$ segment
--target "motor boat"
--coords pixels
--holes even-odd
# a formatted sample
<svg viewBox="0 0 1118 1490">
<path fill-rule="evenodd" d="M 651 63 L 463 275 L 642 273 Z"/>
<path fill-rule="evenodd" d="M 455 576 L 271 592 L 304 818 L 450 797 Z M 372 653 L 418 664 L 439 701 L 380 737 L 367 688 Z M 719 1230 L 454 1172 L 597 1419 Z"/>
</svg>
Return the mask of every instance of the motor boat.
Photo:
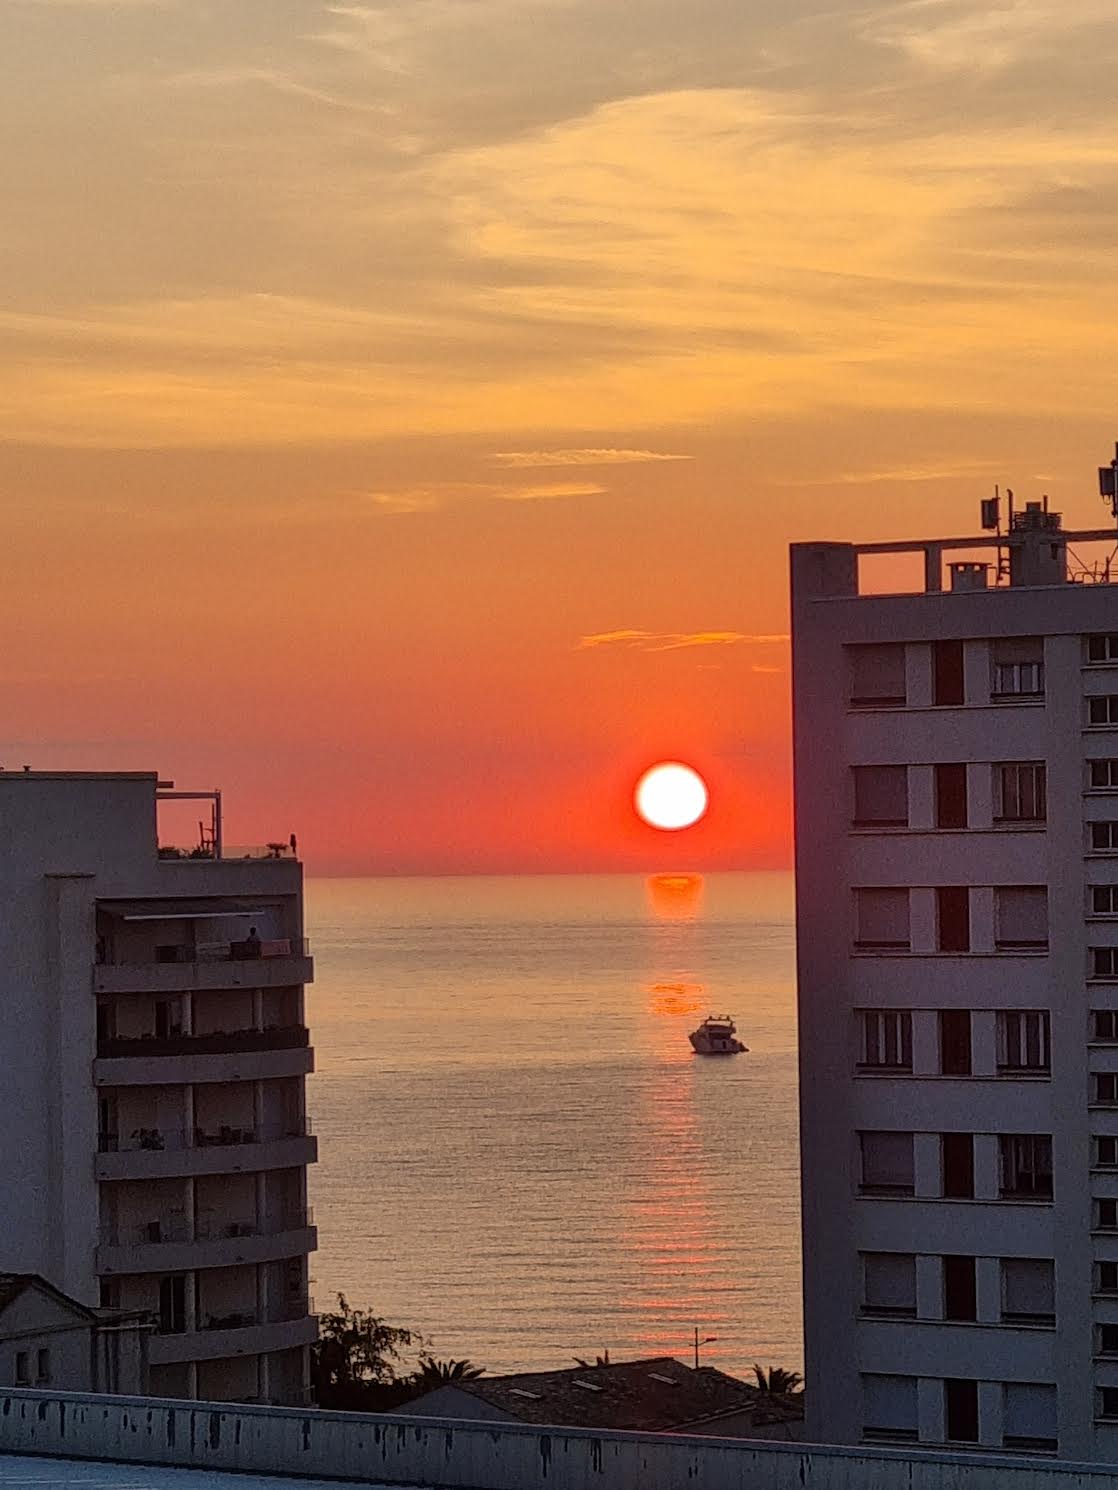
<svg viewBox="0 0 1118 1490">
<path fill-rule="evenodd" d="M 747 1048 L 736 1036 L 736 1028 L 730 1015 L 717 1016 L 709 1015 L 696 1030 L 689 1035 L 690 1043 L 697 1054 L 712 1055 L 733 1054 L 746 1052 Z"/>
</svg>

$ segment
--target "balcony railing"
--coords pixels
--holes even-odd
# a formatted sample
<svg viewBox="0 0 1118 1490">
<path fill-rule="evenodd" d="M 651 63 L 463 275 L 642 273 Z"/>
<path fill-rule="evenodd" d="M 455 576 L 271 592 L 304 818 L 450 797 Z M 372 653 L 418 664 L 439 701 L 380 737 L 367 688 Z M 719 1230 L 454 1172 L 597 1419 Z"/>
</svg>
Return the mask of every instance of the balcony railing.
<svg viewBox="0 0 1118 1490">
<path fill-rule="evenodd" d="M 158 857 L 163 860 L 212 862 L 218 860 L 225 862 L 236 860 L 281 860 L 296 861 L 297 855 L 291 842 L 277 842 L 260 845 L 222 846 L 219 854 L 214 845 L 209 843 L 184 846 L 160 844 L 158 848 Z"/>
<path fill-rule="evenodd" d="M 309 1043 L 309 1030 L 304 1026 L 278 1026 L 261 1030 L 247 1029 L 190 1035 L 178 1033 L 162 1037 L 151 1035 L 103 1038 L 97 1041 L 97 1056 L 101 1059 L 240 1053 L 305 1048 Z"/>
<path fill-rule="evenodd" d="M 242 1127 L 222 1124 L 216 1128 L 196 1127 L 192 1130 L 171 1129 L 154 1127 L 139 1127 L 126 1134 L 110 1131 L 99 1133 L 97 1150 L 102 1153 L 129 1152 L 142 1150 L 157 1151 L 262 1144 L 309 1136 L 313 1130 L 308 1119 L 281 1123 L 263 1124 L 256 1127 Z"/>
<path fill-rule="evenodd" d="M 244 1237 L 272 1237 L 306 1229 L 315 1225 L 313 1208 L 303 1207 L 286 1211 L 277 1216 L 266 1216 L 262 1218 L 222 1219 L 206 1216 L 199 1216 L 192 1227 L 185 1213 L 178 1212 L 142 1222 L 117 1223 L 107 1222 L 101 1226 L 100 1243 L 103 1247 L 138 1247 L 232 1240 Z"/>
<path fill-rule="evenodd" d="M 301 938 L 285 938 L 259 939 L 248 938 L 239 940 L 157 945 L 151 958 L 146 960 L 116 960 L 99 955 L 96 960 L 99 966 L 139 967 L 164 964 L 215 963 L 230 961 L 250 961 L 281 957 L 305 957 L 310 955 L 309 941 Z"/>
</svg>

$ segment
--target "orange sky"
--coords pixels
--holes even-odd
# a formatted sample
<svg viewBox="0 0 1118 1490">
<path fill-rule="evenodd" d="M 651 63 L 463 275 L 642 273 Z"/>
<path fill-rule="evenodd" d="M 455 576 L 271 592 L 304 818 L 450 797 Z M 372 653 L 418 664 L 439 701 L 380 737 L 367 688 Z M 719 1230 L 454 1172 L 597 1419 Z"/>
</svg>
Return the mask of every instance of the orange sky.
<svg viewBox="0 0 1118 1490">
<path fill-rule="evenodd" d="M 840 9 L 819 0 L 641 0 L 236 0 L 0 0 L 0 484 L 5 504 L 3 765 L 158 768 L 181 785 L 225 788 L 231 841 L 297 834 L 312 872 L 755 867 L 788 863 L 786 543 L 804 537 L 894 537 L 966 528 L 995 480 L 1053 500 L 1078 524 L 1101 520 L 1092 477 L 1116 434 L 1109 329 L 1115 318 L 1118 134 L 1110 61 L 1118 30 L 1111 0 L 908 0 Z M 684 835 L 658 835 L 631 817 L 630 790 L 643 766 L 664 755 L 692 761 L 712 783 L 710 818 Z"/>
</svg>

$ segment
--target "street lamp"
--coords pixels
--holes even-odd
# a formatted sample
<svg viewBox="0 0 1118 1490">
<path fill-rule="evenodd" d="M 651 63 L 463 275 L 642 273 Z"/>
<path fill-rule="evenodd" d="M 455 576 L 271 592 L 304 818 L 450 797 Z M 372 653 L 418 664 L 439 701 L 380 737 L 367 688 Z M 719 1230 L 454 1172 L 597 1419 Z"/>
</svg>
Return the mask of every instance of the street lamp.
<svg viewBox="0 0 1118 1490">
<path fill-rule="evenodd" d="M 700 1346 L 717 1341 L 718 1337 L 712 1336 L 703 1337 L 700 1341 L 699 1328 L 696 1324 L 694 1328 L 694 1369 L 698 1371 L 700 1363 L 699 1353 L 700 1351 Z"/>
</svg>

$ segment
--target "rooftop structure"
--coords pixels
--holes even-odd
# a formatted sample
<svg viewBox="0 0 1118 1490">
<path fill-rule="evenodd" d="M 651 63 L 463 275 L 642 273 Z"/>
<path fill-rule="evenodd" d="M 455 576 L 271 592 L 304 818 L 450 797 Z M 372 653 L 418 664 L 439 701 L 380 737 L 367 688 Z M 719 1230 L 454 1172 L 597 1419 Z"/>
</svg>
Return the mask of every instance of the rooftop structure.
<svg viewBox="0 0 1118 1490">
<path fill-rule="evenodd" d="M 980 536 L 862 544 L 795 544 L 792 554 L 798 937 L 808 1438 L 841 1443 L 884 1441 L 1054 1453 L 1085 1461 L 1118 1459 L 1118 598 L 1114 527 L 1069 533 L 1044 499 L 1014 510 L 1003 529 L 993 502 L 984 503 Z M 923 556 L 914 593 L 869 593 L 868 566 L 904 554 Z"/>
<path fill-rule="evenodd" d="M 0 1013 L 21 1039 L 5 1062 L 6 1130 L 0 1160 L 6 1222 L 0 1230 L 0 1268 L 36 1272 L 84 1305 L 146 1312 L 157 1322 L 150 1344 L 151 1389 L 167 1396 L 302 1403 L 308 1388 L 308 1346 L 317 1333 L 307 1294 L 307 1257 L 317 1241 L 306 1202 L 306 1166 L 316 1157 L 305 1111 L 305 1077 L 314 1064 L 304 1017 L 304 986 L 313 974 L 303 934 L 301 869 L 288 842 L 235 854 L 221 840 L 219 794 L 210 792 L 211 820 L 188 850 L 174 850 L 158 836 L 161 807 L 183 797 L 151 773 L 1 772 L 0 777 L 0 889 L 7 913 L 0 924 Z"/>
<path fill-rule="evenodd" d="M 642 1360 L 553 1371 L 489 1376 L 446 1383 L 396 1410 L 399 1415 L 475 1418 L 483 1420 L 655 1432 L 683 1431 L 734 1436 L 783 1436 L 782 1429 L 803 1422 L 801 1401 L 772 1395 L 711 1367 L 694 1370 L 669 1356 Z"/>
</svg>

